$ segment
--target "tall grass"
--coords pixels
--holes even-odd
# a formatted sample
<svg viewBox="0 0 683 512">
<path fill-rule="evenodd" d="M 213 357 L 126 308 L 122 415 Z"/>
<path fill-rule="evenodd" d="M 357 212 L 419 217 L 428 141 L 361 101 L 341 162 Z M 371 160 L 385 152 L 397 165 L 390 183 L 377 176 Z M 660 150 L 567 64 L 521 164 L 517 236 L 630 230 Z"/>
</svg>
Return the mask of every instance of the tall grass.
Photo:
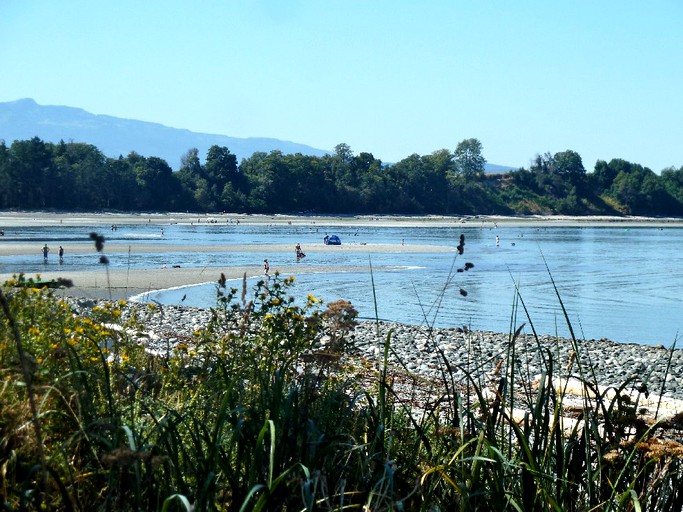
<svg viewBox="0 0 683 512">
<path fill-rule="evenodd" d="M 276 276 L 252 289 L 227 289 L 223 278 L 217 284 L 218 301 L 209 324 L 158 356 L 145 351 L 138 334 L 152 310 L 140 309 L 136 320 L 121 321 L 122 303 L 105 303 L 76 316 L 68 303 L 22 279 L 2 286 L 3 321 L 0 327 L 0 490 L 4 510 L 448 510 L 681 510 L 683 506 L 680 425 L 674 420 L 648 423 L 639 413 L 639 402 L 626 397 L 629 381 L 607 393 L 581 359 L 581 340 L 571 339 L 577 358 L 564 362 L 535 336 L 535 356 L 543 368 L 535 386 L 518 356 L 527 349 L 516 317 L 527 310 L 517 290 L 508 342 L 487 379 L 483 379 L 477 349 L 480 333 L 467 333 L 471 353 L 467 360 L 455 361 L 441 351 L 442 377 L 434 384 L 411 374 L 395 349 L 392 330 L 376 340 L 381 354 L 376 362 L 362 358 L 355 349 L 352 333 L 356 313 L 348 302 L 324 306 L 312 295 L 300 306 L 288 295 L 294 279 Z M 584 397 L 580 411 L 568 411 L 560 379 L 570 373 L 579 374 Z"/>
</svg>

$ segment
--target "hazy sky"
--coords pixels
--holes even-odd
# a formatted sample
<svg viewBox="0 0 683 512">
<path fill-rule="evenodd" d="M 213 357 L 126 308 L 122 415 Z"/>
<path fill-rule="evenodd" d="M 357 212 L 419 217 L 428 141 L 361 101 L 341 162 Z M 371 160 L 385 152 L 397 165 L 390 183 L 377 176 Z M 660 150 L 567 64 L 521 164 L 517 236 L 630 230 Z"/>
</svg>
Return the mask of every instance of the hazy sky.
<svg viewBox="0 0 683 512">
<path fill-rule="evenodd" d="M 679 0 L 567 0 L 563 1 L 425 0 L 249 0 L 235 1 L 121 0 L 106 2 L 87 0 L 0 0 L 0 102 L 33 97 L 39 104 L 74 106 L 95 113 L 161 123 L 168 126 L 237 137 L 273 137 L 331 150 L 339 143 L 347 143 L 356 154 L 365 151 L 389 163 L 416 153 L 422 156 L 443 148 L 453 150 L 462 139 L 478 138 L 489 163 L 527 167 L 535 153 L 577 150 L 589 172 L 597 159 L 622 158 L 658 171 L 668 166 L 683 167 L 683 3 Z"/>
</svg>

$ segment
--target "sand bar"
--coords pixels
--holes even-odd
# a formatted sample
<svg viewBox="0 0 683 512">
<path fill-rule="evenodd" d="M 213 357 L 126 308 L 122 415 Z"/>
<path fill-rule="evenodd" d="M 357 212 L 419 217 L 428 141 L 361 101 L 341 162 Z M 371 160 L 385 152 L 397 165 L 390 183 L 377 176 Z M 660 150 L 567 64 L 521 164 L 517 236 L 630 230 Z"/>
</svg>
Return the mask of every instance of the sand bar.
<svg viewBox="0 0 683 512">
<path fill-rule="evenodd" d="M 91 226 L 106 236 L 112 225 L 149 224 L 160 226 L 178 224 L 222 224 L 316 226 L 335 227 L 372 225 L 386 227 L 452 227 L 461 225 L 492 228 L 498 226 L 612 226 L 654 226 L 683 227 L 683 220 L 678 218 L 529 216 L 524 217 L 476 216 L 465 217 L 451 216 L 344 216 L 276 215 L 157 213 L 74 213 L 13 212 L 0 212 L 0 229 L 11 235 L 11 227 L 30 226 Z M 41 274 L 43 280 L 64 278 L 72 280 L 75 287 L 58 292 L 74 296 L 121 299 L 154 290 L 217 281 L 222 272 L 228 279 L 238 279 L 244 275 L 255 276 L 262 274 L 261 263 L 255 261 L 254 266 L 243 267 L 165 268 L 122 270 L 81 271 L 70 269 L 48 271 Z M 305 253 L 343 252 L 371 253 L 376 252 L 408 253 L 454 251 L 453 245 L 420 245 L 345 243 L 340 246 L 326 246 L 322 244 L 301 244 Z M 290 245 L 274 243 L 266 245 L 233 245 L 227 244 L 198 246 L 176 245 L 164 245 L 163 250 L 169 252 L 181 252 L 185 251 L 213 253 L 247 252 L 260 253 L 291 251 Z M 159 251 L 160 245 L 145 243 L 105 243 L 105 254 L 144 253 Z M 0 236 L 0 255 L 6 256 L 34 254 L 39 258 L 40 248 L 34 244 L 4 241 Z M 97 257 L 92 243 L 62 243 L 67 254 L 92 254 Z M 305 273 L 360 270 L 329 266 L 305 267 Z M 296 275 L 302 272 L 302 267 L 292 265 L 271 269 L 271 273 L 277 271 L 284 275 Z M 12 274 L 0 273 L 0 283 L 12 278 Z"/>
<path fill-rule="evenodd" d="M 286 224 L 294 226 L 361 226 L 365 225 L 402 227 L 451 227 L 462 224 L 467 225 L 490 227 L 497 225 L 517 226 L 532 225 L 563 226 L 579 225 L 592 226 L 614 225 L 633 226 L 644 225 L 683 226 L 683 218 L 661 218 L 630 216 L 545 216 L 541 215 L 519 216 L 442 216 L 438 215 L 420 216 L 398 215 L 356 215 L 334 216 L 303 215 L 258 215 L 231 213 L 211 214 L 167 213 L 62 213 L 7 211 L 0 211 L 0 229 L 22 226 L 70 225 L 79 226 L 103 226 L 106 230 L 113 224 L 119 225 L 148 223 L 155 225 L 225 223 L 256 225 Z"/>
<path fill-rule="evenodd" d="M 55 280 L 60 278 L 72 280 L 73 287 L 59 289 L 54 292 L 59 295 L 97 299 L 126 300 L 133 296 L 157 290 L 189 285 L 208 283 L 217 283 L 222 273 L 228 280 L 263 276 L 263 269 L 259 266 L 236 267 L 173 268 L 157 269 L 108 270 L 104 267 L 99 271 L 50 271 L 39 274 L 41 281 Z M 359 267 L 308 267 L 305 273 L 337 272 L 367 270 Z M 271 267 L 271 277 L 276 272 L 285 277 L 292 275 L 296 277 L 302 270 L 299 266 L 289 265 L 285 266 Z M 0 274 L 0 282 L 4 282 L 13 277 L 8 274 Z"/>
<path fill-rule="evenodd" d="M 201 268 L 175 268 L 171 263 L 165 268 L 114 270 L 102 266 L 101 270 L 78 270 L 66 265 L 62 268 L 52 265 L 40 274 L 40 280 L 47 281 L 63 278 L 72 281 L 74 287 L 56 292 L 63 295 L 120 300 L 155 290 L 217 281 L 222 273 L 228 280 L 263 275 L 262 261 L 255 256 L 253 266 L 208 266 Z M 60 214 L 25 212 L 0 212 L 0 227 L 10 233 L 12 227 L 27 226 L 91 226 L 106 237 L 112 225 L 139 224 L 147 222 L 163 226 L 181 222 L 188 223 L 212 223 L 218 218 L 235 224 L 239 217 L 240 223 L 287 225 L 296 222 L 300 225 L 311 226 L 311 219 L 298 217 L 235 215 L 211 216 L 160 214 Z M 246 245 L 228 244 L 193 245 L 148 243 L 143 242 L 105 242 L 104 255 L 125 254 L 134 259 L 136 254 L 153 253 L 162 250 L 168 253 L 197 252 L 214 254 L 245 253 L 279 253 L 293 251 L 292 245 L 279 243 Z M 300 244 L 306 254 L 325 253 L 416 253 L 450 252 L 455 251 L 454 245 L 396 244 L 375 244 L 354 242 L 335 246 L 327 246 L 321 243 Z M 284 276 L 314 273 L 354 271 L 369 271 L 369 268 L 330 266 L 291 265 L 279 266 L 272 265 L 271 275 L 277 272 Z M 0 236 L 0 256 L 35 255 L 36 259 L 41 258 L 41 244 L 4 240 Z M 93 262 L 99 258 L 92 241 L 61 243 L 67 256 L 75 254 L 92 254 Z M 0 271 L 0 283 L 10 280 L 14 275 Z M 335 221 L 355 224 L 348 219 L 324 218 L 332 225 Z M 50 258 L 56 259 L 56 247 L 52 246 Z"/>
<path fill-rule="evenodd" d="M 169 244 L 162 245 L 143 243 L 117 243 L 105 242 L 104 254 L 126 254 L 150 253 L 159 252 L 162 248 L 166 253 L 181 252 L 224 253 L 237 252 L 246 253 L 293 252 L 292 244 L 242 245 L 233 244 L 193 245 Z M 413 245 L 388 244 L 345 243 L 339 246 L 328 246 L 319 244 L 301 244 L 302 250 L 306 253 L 385 253 L 446 252 L 455 250 L 454 246 L 443 246 L 412 244 Z M 18 242 L 4 242 L 0 239 L 0 256 L 27 255 L 41 255 L 41 245 Z M 96 254 L 93 242 L 85 241 L 81 243 L 62 243 L 66 254 Z M 50 255 L 55 256 L 56 249 L 53 245 Z"/>
</svg>

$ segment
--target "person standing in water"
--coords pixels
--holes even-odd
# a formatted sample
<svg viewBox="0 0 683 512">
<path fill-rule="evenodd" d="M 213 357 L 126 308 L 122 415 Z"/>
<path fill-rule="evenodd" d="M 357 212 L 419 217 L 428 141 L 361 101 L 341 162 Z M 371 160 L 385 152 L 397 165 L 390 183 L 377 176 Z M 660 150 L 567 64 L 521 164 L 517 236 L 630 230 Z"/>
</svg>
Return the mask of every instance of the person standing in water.
<svg viewBox="0 0 683 512">
<path fill-rule="evenodd" d="M 43 257 L 44 258 L 43 261 L 45 265 L 48 261 L 48 255 L 50 250 L 46 243 L 42 249 Z"/>
<path fill-rule="evenodd" d="M 59 259 L 59 263 L 62 264 L 63 262 L 64 250 L 62 246 L 60 244 L 58 252 Z"/>
</svg>

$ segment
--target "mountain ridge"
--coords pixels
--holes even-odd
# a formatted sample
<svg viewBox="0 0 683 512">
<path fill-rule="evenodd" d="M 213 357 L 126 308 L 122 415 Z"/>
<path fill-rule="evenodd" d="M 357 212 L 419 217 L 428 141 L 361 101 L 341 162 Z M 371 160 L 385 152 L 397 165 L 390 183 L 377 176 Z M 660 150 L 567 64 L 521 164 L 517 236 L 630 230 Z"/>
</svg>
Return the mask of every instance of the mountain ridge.
<svg viewBox="0 0 683 512">
<path fill-rule="evenodd" d="M 67 142 L 82 142 L 94 145 L 107 156 L 113 158 L 125 156 L 134 151 L 146 157 L 156 156 L 163 159 L 175 170 L 179 169 L 182 156 L 192 148 L 198 148 L 199 158 L 203 161 L 209 148 L 213 145 L 224 146 L 237 156 L 238 162 L 251 156 L 256 152 L 269 152 L 275 150 L 288 154 L 299 153 L 312 156 L 322 156 L 332 152 L 304 144 L 267 137 L 252 137 L 242 138 L 191 131 L 187 129 L 170 127 L 159 123 L 116 117 L 104 114 L 94 114 L 77 107 L 53 105 L 40 105 L 30 97 L 17 100 L 0 103 L 0 139 L 10 144 L 15 140 L 27 140 L 37 136 L 46 142 L 57 143 L 63 140 Z M 493 174 L 515 169 L 508 166 L 486 163 L 486 170 Z"/>
<path fill-rule="evenodd" d="M 300 153 L 313 156 L 322 156 L 331 152 L 303 144 L 273 138 L 259 137 L 239 138 L 216 134 L 194 132 L 187 129 L 169 127 L 159 123 L 120 118 L 102 114 L 93 114 L 77 107 L 48 105 L 41 105 L 29 98 L 8 102 L 0 102 L 0 138 L 10 143 L 16 140 L 27 140 L 36 136 L 48 142 L 57 143 L 61 140 L 93 144 L 108 157 L 116 158 L 120 155 L 127 156 L 132 150 L 146 157 L 154 156 L 162 158 L 173 168 L 177 170 L 183 155 L 191 148 L 197 148 L 202 161 L 211 145 L 225 146 L 241 160 L 259 151 L 267 152 L 279 150 L 285 153 Z"/>
</svg>

